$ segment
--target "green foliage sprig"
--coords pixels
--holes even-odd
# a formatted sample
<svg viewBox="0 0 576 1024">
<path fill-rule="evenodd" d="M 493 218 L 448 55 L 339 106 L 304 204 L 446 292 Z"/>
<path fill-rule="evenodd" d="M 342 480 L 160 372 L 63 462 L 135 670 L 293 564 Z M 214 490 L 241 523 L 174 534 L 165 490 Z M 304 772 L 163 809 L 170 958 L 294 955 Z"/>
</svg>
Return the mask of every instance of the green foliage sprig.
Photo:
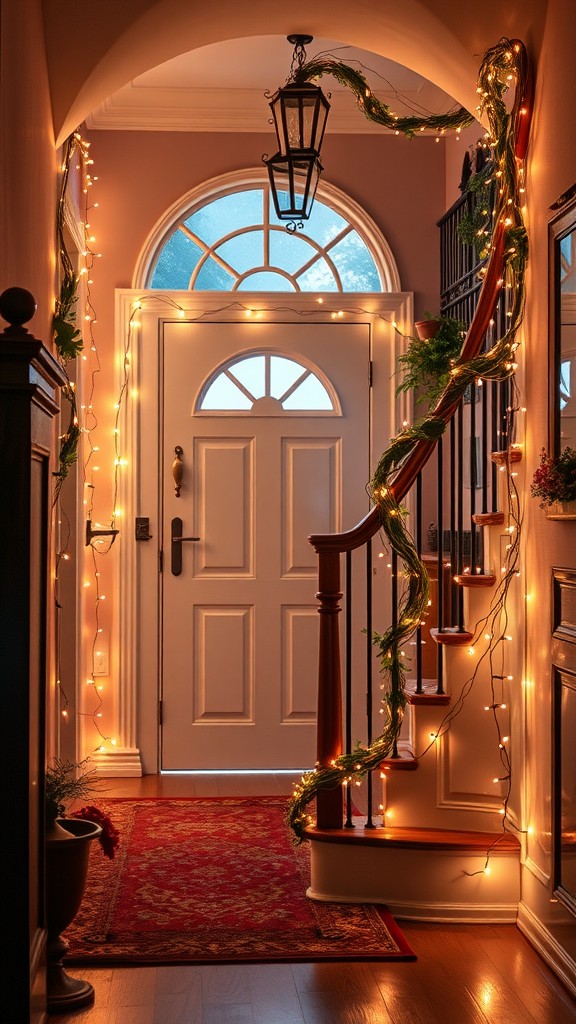
<svg viewBox="0 0 576 1024">
<path fill-rule="evenodd" d="M 397 359 L 404 376 L 396 389 L 398 393 L 414 390 L 417 404 L 427 399 L 429 403 L 436 401 L 445 388 L 452 366 L 459 356 L 466 331 L 464 323 L 458 319 L 447 316 L 438 316 L 439 326 L 432 338 L 423 340 L 409 336 L 407 350 Z M 417 393 L 419 389 L 425 390 L 425 394 Z"/>
<path fill-rule="evenodd" d="M 56 231 L 60 268 L 61 281 L 52 322 L 53 340 L 61 363 L 65 371 L 68 362 L 77 358 L 83 348 L 82 334 L 76 323 L 79 281 L 66 246 L 64 229 L 65 221 L 66 198 L 71 162 L 74 155 L 81 147 L 78 133 L 74 133 L 67 139 L 65 147 L 56 222 Z M 69 405 L 69 426 L 61 437 L 58 470 L 53 474 L 57 478 L 54 502 L 58 499 L 62 485 L 72 465 L 76 462 L 81 432 L 79 427 L 75 391 L 69 378 L 68 383 L 63 390 L 63 394 Z"/>
<path fill-rule="evenodd" d="M 89 767 L 91 758 L 86 758 L 77 764 L 56 757 L 46 769 L 45 778 L 45 799 L 46 817 L 48 822 L 65 813 L 67 803 L 73 800 L 83 798 L 95 792 L 99 789 L 96 770 Z"/>
<path fill-rule="evenodd" d="M 471 176 L 467 186 L 467 191 L 472 199 L 470 208 L 465 211 L 457 227 L 458 236 L 463 243 L 474 246 L 478 258 L 483 261 L 488 257 L 492 221 L 494 197 L 494 170 L 492 164 L 487 164 L 477 173 Z"/>
</svg>

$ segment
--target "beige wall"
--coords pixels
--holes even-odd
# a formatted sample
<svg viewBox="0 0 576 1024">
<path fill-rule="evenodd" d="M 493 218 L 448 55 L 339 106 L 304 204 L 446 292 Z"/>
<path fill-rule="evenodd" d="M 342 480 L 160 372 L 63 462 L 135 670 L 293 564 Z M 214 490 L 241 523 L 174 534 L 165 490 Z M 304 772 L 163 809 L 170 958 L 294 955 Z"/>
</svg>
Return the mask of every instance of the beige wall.
<svg viewBox="0 0 576 1024">
<path fill-rule="evenodd" d="M 24 4 L 14 0 L 6 0 L 0 7 L 0 120 L 3 129 L 0 150 L 0 291 L 13 286 L 25 287 L 35 295 L 39 311 L 27 327 L 42 340 L 49 341 L 54 292 L 54 252 L 56 165 L 40 0 L 28 0 Z"/>
<path fill-rule="evenodd" d="M 576 8 L 572 0 L 558 0 L 549 6 L 543 45 L 537 72 L 535 113 L 528 165 L 529 226 L 531 247 L 524 343 L 524 378 L 522 388 L 526 409 L 526 475 L 528 483 L 537 465 L 540 448 L 548 446 L 548 223 L 551 205 L 576 179 L 576 139 L 572 126 L 576 100 L 576 78 L 573 73 L 573 48 L 576 37 Z M 524 871 L 524 899 L 539 919 L 549 924 L 555 934 L 575 955 L 576 945 L 572 927 L 564 923 L 571 916 L 562 911 L 562 905 L 551 901 L 551 762 L 551 671 L 550 666 L 551 566 L 576 566 L 576 535 L 573 524 L 549 522 L 535 500 L 527 497 L 525 525 L 525 587 L 530 596 L 527 606 L 525 692 L 527 700 L 524 758 L 530 766 L 525 778 L 525 822 L 536 830 L 527 842 L 527 866 Z"/>
</svg>

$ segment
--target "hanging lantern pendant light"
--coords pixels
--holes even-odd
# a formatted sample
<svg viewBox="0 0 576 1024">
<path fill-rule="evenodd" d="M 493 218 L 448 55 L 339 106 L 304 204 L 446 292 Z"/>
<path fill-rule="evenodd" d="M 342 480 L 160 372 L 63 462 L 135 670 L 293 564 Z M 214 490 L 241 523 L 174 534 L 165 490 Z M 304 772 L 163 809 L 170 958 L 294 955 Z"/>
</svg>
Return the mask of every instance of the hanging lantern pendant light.
<svg viewBox="0 0 576 1024">
<path fill-rule="evenodd" d="M 304 80 L 302 69 L 306 58 L 305 45 L 310 43 L 313 37 L 306 35 L 291 35 L 286 38 L 294 47 L 291 70 L 286 85 L 277 90 L 270 102 L 278 143 L 278 152 L 271 158 L 263 157 L 268 169 L 273 202 L 279 220 L 292 222 L 293 230 L 299 225 L 295 222 L 309 218 L 320 173 L 323 169 L 320 160 L 320 150 L 330 105 L 320 88 Z"/>
</svg>

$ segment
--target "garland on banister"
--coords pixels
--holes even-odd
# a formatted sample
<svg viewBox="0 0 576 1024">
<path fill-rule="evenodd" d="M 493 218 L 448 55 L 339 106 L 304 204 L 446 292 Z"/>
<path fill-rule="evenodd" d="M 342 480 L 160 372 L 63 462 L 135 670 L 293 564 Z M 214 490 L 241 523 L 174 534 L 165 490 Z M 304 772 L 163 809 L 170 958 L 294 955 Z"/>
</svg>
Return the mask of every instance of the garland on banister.
<svg viewBox="0 0 576 1024">
<path fill-rule="evenodd" d="M 359 781 L 395 751 L 405 709 L 405 676 L 400 647 L 415 632 L 427 605 L 429 590 L 428 576 L 406 524 L 407 511 L 399 504 L 418 471 L 411 471 L 411 460 L 424 445 L 432 451 L 468 387 L 478 380 L 505 380 L 515 373 L 516 335 L 524 315 L 524 279 L 528 255 L 526 233 L 521 209 L 524 204 L 523 158 L 525 154 L 530 120 L 531 82 L 525 48 L 520 41 L 504 39 L 484 54 L 478 78 L 479 114 L 486 114 L 490 128 L 484 143 L 492 152 L 495 198 L 490 227 L 482 226 L 482 243 L 488 259 L 480 273 L 484 280 L 476 312 L 464 340 L 460 356 L 450 368 L 448 382 L 437 403 L 420 422 L 406 427 L 392 440 L 378 462 L 369 489 L 390 547 L 403 562 L 406 584 L 396 622 L 382 634 L 373 631 L 372 640 L 378 652 L 385 693 L 382 711 L 387 716 L 384 728 L 374 742 L 338 756 L 328 765 L 317 765 L 314 770 L 306 773 L 295 787 L 287 814 L 296 842 L 301 842 L 313 820 L 306 809 L 319 791 Z M 354 92 L 365 117 L 410 136 L 423 129 L 457 131 L 475 120 L 466 110 L 427 118 L 397 118 L 373 96 L 362 74 L 333 59 L 316 59 L 302 66 L 301 81 L 330 74 Z M 501 292 L 505 291 L 507 328 L 487 352 L 481 352 L 486 331 L 486 309 L 492 316 Z M 510 110 L 503 99 L 512 82 L 516 89 Z"/>
</svg>

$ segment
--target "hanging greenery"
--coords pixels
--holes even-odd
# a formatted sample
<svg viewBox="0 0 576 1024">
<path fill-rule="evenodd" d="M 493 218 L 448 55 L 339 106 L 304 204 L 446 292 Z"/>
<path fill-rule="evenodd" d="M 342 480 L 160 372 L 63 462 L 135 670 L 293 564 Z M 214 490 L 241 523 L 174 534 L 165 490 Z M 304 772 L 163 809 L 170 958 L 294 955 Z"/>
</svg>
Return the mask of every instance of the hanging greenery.
<svg viewBox="0 0 576 1024">
<path fill-rule="evenodd" d="M 83 348 L 82 334 L 76 323 L 79 279 L 76 274 L 66 245 L 64 231 L 65 223 L 66 198 L 72 157 L 78 152 L 82 160 L 85 155 L 79 133 L 73 133 L 65 143 L 56 220 L 56 232 L 61 281 L 52 323 L 53 339 L 61 364 L 67 376 L 67 364 L 78 357 Z M 62 485 L 71 467 L 77 459 L 80 434 L 74 385 L 68 376 L 68 381 L 62 392 L 70 407 L 68 427 L 60 438 L 59 465 L 54 474 L 56 478 L 56 490 L 54 501 L 58 499 Z"/>
<path fill-rule="evenodd" d="M 438 399 L 447 385 L 451 368 L 460 354 L 466 331 L 465 324 L 456 318 L 448 316 L 438 316 L 438 326 L 432 338 L 424 339 L 409 337 L 406 351 L 398 358 L 399 368 L 403 378 L 397 387 L 397 393 L 414 390 L 416 403 L 427 401 L 429 405 Z"/>
<path fill-rule="evenodd" d="M 423 444 L 431 451 L 455 411 L 467 388 L 478 379 L 504 380 L 515 372 L 516 335 L 523 318 L 525 269 L 527 261 L 527 240 L 522 214 L 524 188 L 521 162 L 526 148 L 529 114 L 526 102 L 531 86 L 525 48 L 520 41 L 504 39 L 485 53 L 478 76 L 479 114 L 486 113 L 490 128 L 486 143 L 492 150 L 492 176 L 485 179 L 485 186 L 494 185 L 494 206 L 483 237 L 488 261 L 481 271 L 484 282 L 474 316 L 457 359 L 452 363 L 437 403 L 419 424 L 408 426 L 393 439 L 381 457 L 370 484 L 370 493 L 389 544 L 404 564 L 407 587 L 400 601 L 397 623 L 382 634 L 375 632 L 372 637 L 378 652 L 385 690 L 386 727 L 370 746 L 357 746 L 352 753 L 339 755 L 329 766 L 319 765 L 296 785 L 287 816 L 297 842 L 301 842 L 312 819 L 305 808 L 321 789 L 347 784 L 378 768 L 396 747 L 406 701 L 400 645 L 415 632 L 428 600 L 428 577 L 406 524 L 406 513 L 399 503 L 416 476 L 417 452 Z M 421 129 L 457 131 L 474 120 L 464 109 L 442 118 L 397 118 L 373 96 L 362 74 L 332 59 L 315 59 L 302 66 L 303 81 L 329 73 L 355 93 L 361 110 L 370 119 L 411 136 Z M 507 295 L 507 329 L 488 352 L 481 352 L 488 323 L 504 287 Z M 512 81 L 516 88 L 510 112 L 503 98 Z"/>
<path fill-rule="evenodd" d="M 494 199 L 494 188 L 493 167 L 488 163 L 477 173 L 471 176 L 466 189 L 472 198 L 471 206 L 465 211 L 457 228 L 458 236 L 463 243 L 474 246 L 479 259 L 483 261 L 488 257 L 489 251 L 488 242 L 491 232 L 491 224 Z"/>
</svg>

